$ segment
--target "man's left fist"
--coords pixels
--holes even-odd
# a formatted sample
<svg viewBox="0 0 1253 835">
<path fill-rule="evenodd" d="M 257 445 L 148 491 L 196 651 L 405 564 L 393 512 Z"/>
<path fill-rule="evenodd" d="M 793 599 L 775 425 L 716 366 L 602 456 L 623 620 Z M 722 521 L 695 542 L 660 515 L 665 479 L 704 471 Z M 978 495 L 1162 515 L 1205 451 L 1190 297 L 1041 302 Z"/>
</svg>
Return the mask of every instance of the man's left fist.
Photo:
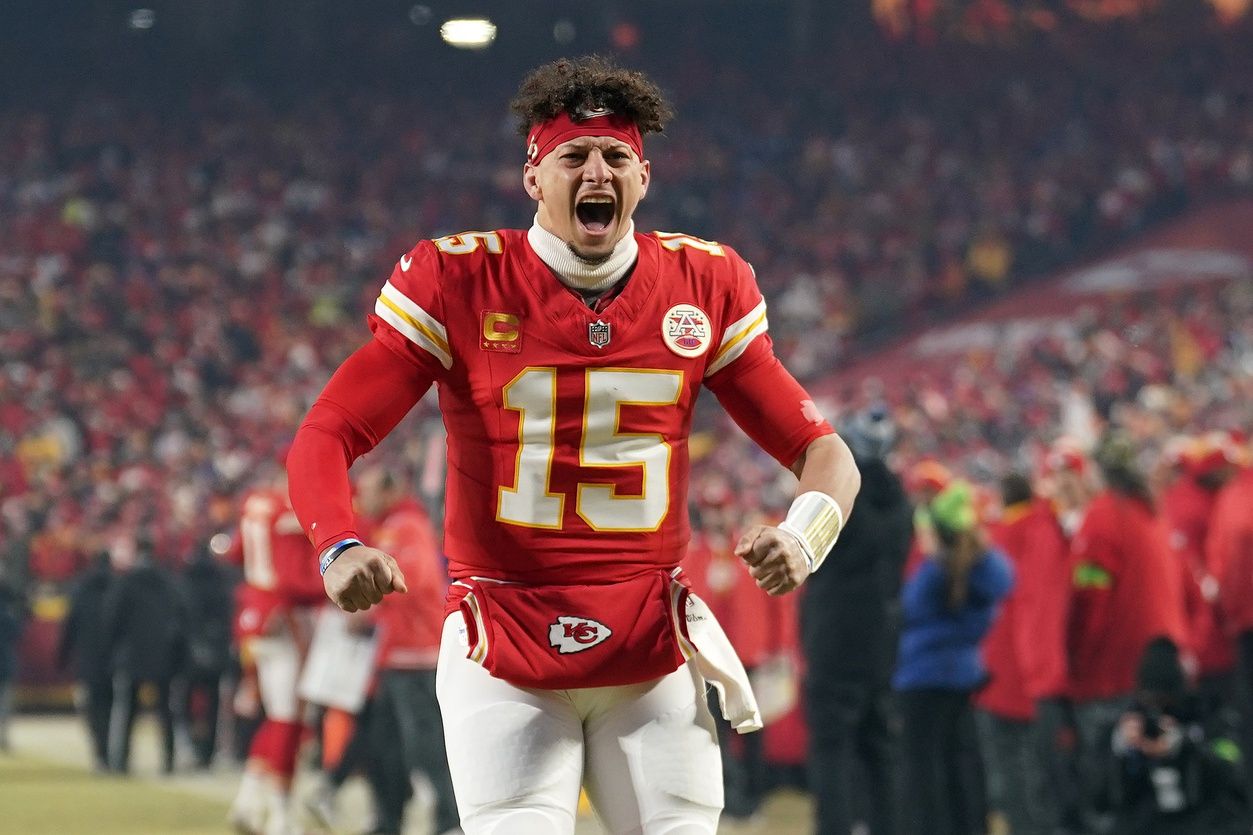
<svg viewBox="0 0 1253 835">
<path fill-rule="evenodd" d="M 743 536 L 735 547 L 734 554 L 745 561 L 758 586 L 771 595 L 782 595 L 799 587 L 810 574 L 808 562 L 798 540 L 792 535 L 773 526 L 756 525 Z"/>
</svg>

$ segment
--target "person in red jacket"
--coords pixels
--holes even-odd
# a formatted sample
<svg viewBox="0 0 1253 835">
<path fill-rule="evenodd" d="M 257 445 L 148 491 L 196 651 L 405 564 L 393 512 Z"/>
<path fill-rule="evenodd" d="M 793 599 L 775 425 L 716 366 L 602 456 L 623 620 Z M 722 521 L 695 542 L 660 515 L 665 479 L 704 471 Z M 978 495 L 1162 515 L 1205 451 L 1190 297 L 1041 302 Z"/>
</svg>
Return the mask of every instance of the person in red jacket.
<svg viewBox="0 0 1253 835">
<path fill-rule="evenodd" d="M 704 600 L 725 628 L 727 636 L 750 675 L 755 679 L 759 671 L 772 664 L 787 664 L 797 642 L 794 607 L 791 600 L 772 598 L 762 592 L 732 550 L 736 542 L 755 520 L 756 513 L 745 514 L 742 508 L 732 504 L 702 509 L 700 532 L 693 538 L 685 563 L 695 593 Z M 737 751 L 730 741 L 733 735 L 730 723 L 717 721 L 717 729 L 722 750 L 725 814 L 732 819 L 752 818 L 762 802 L 767 780 L 763 734 L 746 735 L 740 741 Z M 716 708 L 716 695 L 711 694 L 712 703 Z"/>
<path fill-rule="evenodd" d="M 1240 683 L 1241 711 L 1245 733 L 1245 761 L 1253 754 L 1253 700 L 1250 696 L 1253 679 L 1253 511 L 1253 467 L 1246 467 L 1238 472 L 1221 491 L 1216 499 L 1205 549 L 1207 568 L 1219 580 L 1218 602 L 1226 627 L 1236 642 Z"/>
<path fill-rule="evenodd" d="M 445 748 L 442 722 L 435 689 L 436 663 L 438 659 L 446 588 L 445 570 L 426 509 L 408 494 L 396 473 L 377 465 L 365 470 L 357 481 L 357 503 L 362 514 L 376 522 L 373 540 L 396 560 L 408 583 L 408 594 L 388 596 L 377 609 L 376 623 L 379 630 L 378 672 L 369 730 L 375 762 L 369 773 L 376 800 L 376 823 L 373 834 L 396 835 L 402 831 L 405 804 L 413 793 L 411 780 L 423 774 L 435 790 L 435 831 L 441 833 L 457 828 L 458 816 Z M 394 767 L 388 767 L 388 753 L 395 752 L 397 740 L 401 757 Z"/>
<path fill-rule="evenodd" d="M 1217 600 L 1218 582 L 1206 564 L 1205 545 L 1218 492 L 1236 471 L 1224 433 L 1210 433 L 1193 441 L 1181 454 L 1178 475 L 1162 494 L 1161 503 L 1163 516 L 1170 530 L 1171 544 L 1179 560 L 1186 601 L 1192 648 L 1196 654 L 1198 690 L 1208 702 L 1223 702 L 1231 692 L 1235 665 L 1235 646 L 1224 625 L 1222 612 Z"/>
<path fill-rule="evenodd" d="M 1144 476 L 1135 463 L 1136 451 L 1126 436 L 1112 432 L 1097 451 L 1096 458 L 1107 486 L 1090 505 L 1071 547 L 1073 595 L 1068 626 L 1071 695 L 1074 700 L 1081 747 L 1081 763 L 1087 787 L 1097 787 L 1104 772 L 1108 733 L 1128 705 L 1134 691 L 1137 666 L 1146 646 L 1155 638 L 1166 637 L 1183 646 L 1188 636 L 1181 583 L 1165 526 L 1158 517 Z"/>
<path fill-rule="evenodd" d="M 1066 677 L 1065 636 L 1069 581 L 1069 550 L 1049 502 L 1036 498 L 1027 477 L 1012 472 L 1001 483 L 1004 510 L 998 523 L 989 527 L 989 536 L 1012 560 L 1017 581 L 981 648 L 991 681 L 976 697 L 977 716 L 987 769 L 989 798 L 993 807 L 1005 814 L 1014 833 L 1051 832 L 1061 813 L 1059 802 L 1073 794 L 1071 783 L 1060 776 L 1067 772 L 1052 742 L 1056 725 L 1048 704 L 1065 695 Z"/>
<path fill-rule="evenodd" d="M 1051 498 L 1055 512 L 1065 534 L 1069 537 L 1075 534 L 1095 493 L 1094 477 L 1089 460 L 1082 447 L 1072 439 L 1063 437 L 1057 440 L 1048 451 L 1043 462 L 1044 477 L 1047 483 L 1045 494 Z"/>
</svg>

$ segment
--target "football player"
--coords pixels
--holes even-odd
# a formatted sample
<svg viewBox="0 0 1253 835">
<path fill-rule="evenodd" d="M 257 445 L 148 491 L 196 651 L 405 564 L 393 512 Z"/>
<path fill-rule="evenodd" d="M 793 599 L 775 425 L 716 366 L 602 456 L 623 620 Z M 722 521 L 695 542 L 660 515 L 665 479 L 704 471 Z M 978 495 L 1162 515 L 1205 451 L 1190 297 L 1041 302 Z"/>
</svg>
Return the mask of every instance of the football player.
<svg viewBox="0 0 1253 835">
<path fill-rule="evenodd" d="M 308 565 L 315 556 L 290 505 L 285 471 L 280 470 L 244 497 L 239 535 L 230 552 L 243 562 L 244 582 L 238 592 L 235 632 L 247 673 L 253 674 L 266 716 L 253 737 L 239 791 L 230 811 L 230 820 L 242 833 L 282 833 L 288 829 L 290 789 L 304 729 L 297 689 L 301 667 L 308 646 L 313 613 L 325 598 L 321 583 L 312 582 Z"/>
<path fill-rule="evenodd" d="M 800 478 L 796 498 L 784 521 L 752 527 L 734 547 L 764 592 L 777 595 L 795 590 L 825 558 L 853 504 L 860 480 L 850 453 L 772 352 L 764 300 L 750 266 L 729 246 L 679 233 L 636 231 L 631 217 L 652 181 L 642 136 L 662 130 L 672 112 L 657 87 L 641 74 L 591 57 L 549 63 L 526 77 L 513 104 L 524 139 L 523 187 L 537 207 L 529 230 L 474 231 L 421 242 L 399 259 L 368 320 L 374 336 L 339 368 L 301 426 L 289 460 L 294 507 L 319 553 L 327 595 L 348 612 L 367 608 L 407 585 L 392 557 L 361 542 L 354 526 L 347 469 L 379 442 L 434 383 L 449 437 L 445 548 L 452 577 L 436 680 L 461 824 L 468 833 L 573 833 L 581 783 L 611 832 L 714 833 L 723 801 L 717 735 L 703 695 L 707 679 L 719 689 L 723 710 L 740 731 L 761 726 L 741 665 L 706 607 L 690 593 L 679 567 L 687 545 L 688 439 L 696 397 L 707 386 L 754 441 Z"/>
</svg>

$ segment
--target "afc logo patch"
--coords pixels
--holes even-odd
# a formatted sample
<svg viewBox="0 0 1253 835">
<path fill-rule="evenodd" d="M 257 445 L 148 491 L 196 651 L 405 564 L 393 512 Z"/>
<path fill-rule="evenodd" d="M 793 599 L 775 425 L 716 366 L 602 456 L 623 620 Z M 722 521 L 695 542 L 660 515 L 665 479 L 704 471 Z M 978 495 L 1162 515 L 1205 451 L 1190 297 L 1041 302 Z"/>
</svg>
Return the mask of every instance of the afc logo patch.
<svg viewBox="0 0 1253 835">
<path fill-rule="evenodd" d="M 699 357 L 707 351 L 712 343 L 710 321 L 704 311 L 692 304 L 679 304 L 672 307 L 663 317 L 661 329 L 664 342 L 671 351 L 680 356 L 690 358 Z"/>
<path fill-rule="evenodd" d="M 605 625 L 589 618 L 570 616 L 558 616 L 555 622 L 549 625 L 549 643 L 561 654 L 571 654 L 589 649 L 605 641 L 612 635 L 612 631 Z"/>
</svg>

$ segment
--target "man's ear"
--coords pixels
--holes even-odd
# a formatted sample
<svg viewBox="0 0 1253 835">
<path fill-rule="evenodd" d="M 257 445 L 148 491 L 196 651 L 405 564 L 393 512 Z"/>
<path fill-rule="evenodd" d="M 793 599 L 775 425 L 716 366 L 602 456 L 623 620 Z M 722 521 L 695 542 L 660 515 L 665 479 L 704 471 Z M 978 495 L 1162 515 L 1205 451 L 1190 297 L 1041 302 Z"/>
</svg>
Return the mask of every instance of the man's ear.
<svg viewBox="0 0 1253 835">
<path fill-rule="evenodd" d="M 530 163 L 525 163 L 523 170 L 523 182 L 525 191 L 531 199 L 538 201 L 542 199 L 542 191 L 539 185 L 538 178 L 538 168 Z"/>
<path fill-rule="evenodd" d="M 640 197 L 641 201 L 646 196 L 650 182 L 651 176 L 651 165 L 649 160 L 643 160 L 641 164 L 642 189 Z"/>
</svg>

